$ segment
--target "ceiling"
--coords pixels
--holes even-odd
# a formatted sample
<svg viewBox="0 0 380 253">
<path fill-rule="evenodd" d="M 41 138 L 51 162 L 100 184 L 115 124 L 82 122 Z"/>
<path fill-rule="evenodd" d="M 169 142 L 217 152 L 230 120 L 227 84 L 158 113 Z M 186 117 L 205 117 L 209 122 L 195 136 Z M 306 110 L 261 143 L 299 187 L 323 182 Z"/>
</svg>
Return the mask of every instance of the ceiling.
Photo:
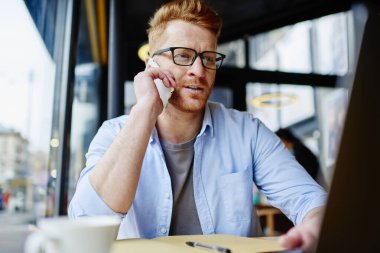
<svg viewBox="0 0 380 253">
<path fill-rule="evenodd" d="M 210 5 L 219 13 L 223 20 L 224 24 L 221 37 L 221 42 L 240 38 L 246 34 L 252 34 L 299 21 L 332 13 L 344 9 L 348 9 L 352 1 L 346 0 L 247 0 L 204 0 Z M 150 0 L 140 0 L 138 1 L 126 1 L 126 14 L 127 26 L 128 40 L 134 42 L 141 42 L 147 39 L 145 32 L 149 18 L 153 13 L 161 4 L 170 1 Z"/>
<path fill-rule="evenodd" d="M 205 0 L 205 2 L 211 5 L 220 15 L 224 22 L 221 35 L 219 42 L 225 42 L 237 39 L 242 38 L 246 35 L 251 35 L 308 19 L 310 19 L 349 9 L 352 1 L 348 0 L 243 0 Z M 137 58 L 137 51 L 140 46 L 148 41 L 146 31 L 148 22 L 150 17 L 159 6 L 168 1 L 156 0 L 139 0 L 137 1 L 125 1 L 125 11 L 121 14 L 123 22 L 123 38 L 125 42 L 125 53 L 128 58 L 126 65 L 129 73 L 135 73 L 143 68 L 143 62 Z"/>
<path fill-rule="evenodd" d="M 218 12 L 222 18 L 224 23 L 219 41 L 221 43 L 230 41 L 241 38 L 247 35 L 252 35 L 301 21 L 310 19 L 349 9 L 352 3 L 358 0 L 203 0 Z M 119 25 L 117 35 L 117 39 L 123 47 L 119 51 L 121 56 L 127 59 L 126 65 L 128 73 L 136 73 L 137 70 L 140 71 L 144 64 L 137 56 L 137 51 L 140 46 L 148 41 L 146 31 L 149 19 L 156 9 L 169 0 L 108 0 L 88 1 L 82 0 L 81 11 L 80 31 L 78 45 L 80 54 L 78 61 L 81 62 L 97 61 L 91 58 L 91 53 L 85 49 L 96 47 L 94 41 L 90 42 L 90 37 L 85 28 L 88 18 L 86 14 L 90 8 L 86 5 L 91 4 L 93 8 L 98 7 L 100 2 L 105 7 L 97 10 L 98 27 L 102 23 L 106 31 L 110 26 L 107 21 L 112 22 L 114 14 L 108 14 L 111 7 L 108 6 L 116 3 L 118 7 L 116 10 Z M 49 50 L 53 48 L 54 20 L 55 11 L 59 1 L 29 0 L 25 1 Z M 100 40 L 107 39 L 107 31 L 100 36 Z M 109 48 L 115 48 L 115 45 L 108 45 L 104 44 L 105 51 Z M 113 44 L 112 39 L 108 37 L 108 44 Z M 369 0 L 369 2 L 377 2 L 378 0 Z"/>
</svg>

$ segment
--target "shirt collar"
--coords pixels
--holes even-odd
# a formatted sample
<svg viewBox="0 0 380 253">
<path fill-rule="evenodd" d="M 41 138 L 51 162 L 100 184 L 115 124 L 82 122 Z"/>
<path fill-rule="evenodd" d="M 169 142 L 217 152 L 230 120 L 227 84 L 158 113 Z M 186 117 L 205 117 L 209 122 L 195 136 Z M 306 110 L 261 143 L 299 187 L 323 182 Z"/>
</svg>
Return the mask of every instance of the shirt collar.
<svg viewBox="0 0 380 253">
<path fill-rule="evenodd" d="M 203 135 L 207 130 L 209 127 L 211 136 L 215 135 L 214 134 L 212 119 L 211 110 L 208 102 L 205 107 L 205 111 L 201 129 L 197 137 Z M 158 134 L 156 127 L 154 127 L 152 131 L 152 133 L 150 137 L 150 141 L 148 142 L 152 143 L 156 140 L 159 141 Z"/>
<path fill-rule="evenodd" d="M 201 130 L 198 136 L 204 134 L 208 127 L 210 129 L 210 133 L 212 137 L 214 135 L 213 124 L 211 112 L 210 105 L 211 104 L 207 103 L 205 109 L 205 111 L 202 126 Z"/>
</svg>

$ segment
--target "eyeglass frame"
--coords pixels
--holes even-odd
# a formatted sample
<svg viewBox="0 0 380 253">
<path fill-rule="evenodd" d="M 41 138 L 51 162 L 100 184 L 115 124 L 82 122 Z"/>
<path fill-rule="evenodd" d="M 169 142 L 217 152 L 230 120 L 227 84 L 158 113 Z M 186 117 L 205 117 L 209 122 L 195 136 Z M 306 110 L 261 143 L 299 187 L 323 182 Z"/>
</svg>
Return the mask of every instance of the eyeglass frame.
<svg viewBox="0 0 380 253">
<path fill-rule="evenodd" d="M 202 66 L 208 69 L 215 70 L 219 69 L 222 65 L 223 61 L 226 56 L 226 55 L 223 54 L 218 52 L 212 51 L 207 50 L 202 52 L 198 52 L 194 49 L 185 47 L 168 47 L 170 48 L 166 48 L 158 50 L 153 53 L 151 57 L 154 57 L 155 55 L 159 55 L 165 52 L 171 51 L 172 56 L 172 60 L 174 64 L 181 66 L 192 66 L 194 63 L 197 57 L 199 56 L 201 60 Z M 192 59 L 192 62 L 189 64 L 180 64 L 175 62 L 174 57 L 174 50 L 176 50 L 177 49 L 187 49 L 192 51 L 196 54 L 195 55 Z M 203 61 L 203 54 L 205 53 L 215 53 L 221 56 L 221 61 L 219 67 L 215 68 L 206 67 Z"/>
</svg>

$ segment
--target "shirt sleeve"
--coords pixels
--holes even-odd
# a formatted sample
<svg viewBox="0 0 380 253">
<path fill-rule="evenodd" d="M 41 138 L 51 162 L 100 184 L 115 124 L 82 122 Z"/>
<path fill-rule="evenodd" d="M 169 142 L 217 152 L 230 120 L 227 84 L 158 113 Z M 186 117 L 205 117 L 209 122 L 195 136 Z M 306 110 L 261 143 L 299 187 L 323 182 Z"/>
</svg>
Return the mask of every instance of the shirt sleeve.
<svg viewBox="0 0 380 253">
<path fill-rule="evenodd" d="M 258 188 L 267 198 L 270 204 L 280 209 L 292 222 L 296 224 L 300 223 L 308 212 L 317 207 L 325 206 L 327 194 L 322 187 L 317 184 L 300 164 L 296 160 L 294 156 L 286 149 L 279 138 L 262 123 L 259 122 L 257 130 L 256 141 L 253 145 L 254 155 L 253 153 L 254 175 L 254 180 Z"/>
<path fill-rule="evenodd" d="M 107 215 L 114 215 L 123 216 L 123 214 L 116 213 L 105 203 L 92 186 L 88 176 L 90 172 L 104 154 L 113 141 L 119 131 L 117 124 L 112 121 L 105 121 L 90 144 L 88 153 L 86 155 L 86 167 L 82 171 L 76 187 L 76 190 L 68 208 L 68 213 L 69 217 L 74 218 L 84 216 Z"/>
</svg>

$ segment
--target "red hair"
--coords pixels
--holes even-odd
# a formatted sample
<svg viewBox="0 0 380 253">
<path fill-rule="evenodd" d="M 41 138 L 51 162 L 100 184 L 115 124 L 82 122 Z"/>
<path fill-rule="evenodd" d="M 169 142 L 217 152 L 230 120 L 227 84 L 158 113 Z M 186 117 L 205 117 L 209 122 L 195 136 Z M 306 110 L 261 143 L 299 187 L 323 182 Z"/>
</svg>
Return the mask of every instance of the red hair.
<svg viewBox="0 0 380 253">
<path fill-rule="evenodd" d="M 152 17 L 149 22 L 149 27 L 147 31 L 149 39 L 149 43 L 151 46 L 164 31 L 170 21 L 177 20 L 182 20 L 207 29 L 214 33 L 217 39 L 219 37 L 222 25 L 222 21 L 219 15 L 211 8 L 205 4 L 203 0 L 176 0 L 163 5 L 156 11 Z"/>
</svg>

